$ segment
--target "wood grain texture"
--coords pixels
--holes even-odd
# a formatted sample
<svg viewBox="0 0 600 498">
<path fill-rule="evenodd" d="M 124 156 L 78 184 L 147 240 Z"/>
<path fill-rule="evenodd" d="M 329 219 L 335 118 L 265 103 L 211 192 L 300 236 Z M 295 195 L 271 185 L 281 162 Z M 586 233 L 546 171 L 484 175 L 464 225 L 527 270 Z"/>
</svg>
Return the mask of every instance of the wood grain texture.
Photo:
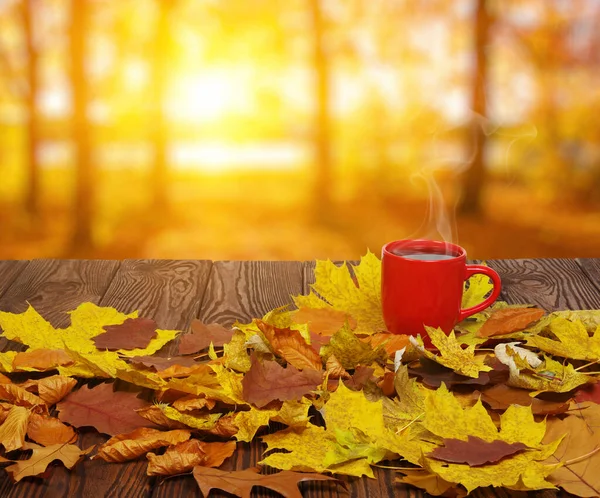
<svg viewBox="0 0 600 498">
<path fill-rule="evenodd" d="M 7 260 L 3 261 L 0 261 L 0 298 L 2 297 L 12 284 L 17 277 L 25 268 L 29 263 L 29 261 L 23 260 Z"/>
<path fill-rule="evenodd" d="M 576 260 L 582 270 L 586 274 L 600 294 L 600 258 L 593 259 L 589 258 L 580 258 Z"/>
<path fill-rule="evenodd" d="M 206 261 L 174 261 L 132 260 L 123 262 L 111 277 L 110 285 L 105 286 L 106 292 L 96 301 L 103 306 L 112 306 L 124 312 L 139 310 L 141 315 L 155 319 L 162 328 L 185 329 L 197 313 L 205 291 L 212 262 Z M 17 484 L 5 483 L 0 487 L 0 496 L 21 497 L 38 496 L 52 498 L 57 496 L 98 497 L 145 497 L 150 495 L 154 480 L 146 476 L 146 460 L 142 460 L 123 464 L 108 463 L 100 460 L 84 460 L 72 474 L 62 467 L 56 467 L 51 478 L 46 481 L 34 480 Z M 108 437 L 89 430 L 80 435 L 78 445 L 82 448 L 105 442 Z M 80 297 L 80 301 L 88 300 Z"/>
<path fill-rule="evenodd" d="M 575 260 L 565 259 L 523 259 L 519 260 L 489 260 L 487 264 L 499 273 L 503 284 L 502 299 L 512 303 L 529 303 L 534 304 L 548 311 L 585 308 L 600 309 L 600 294 L 597 289 Z"/>
<path fill-rule="evenodd" d="M 248 322 L 257 317 L 261 317 L 270 310 L 292 302 L 290 295 L 301 293 L 303 287 L 302 262 L 251 262 L 223 261 L 213 263 L 210 279 L 198 317 L 202 322 L 209 323 L 215 322 L 227 326 L 232 325 L 235 321 Z M 240 470 L 255 466 L 262 456 L 263 448 L 260 440 L 256 439 L 251 443 L 238 443 L 238 451 L 220 467 L 225 470 Z M 198 486 L 191 476 L 168 479 L 162 485 L 154 487 L 153 498 L 169 498 L 175 496 L 198 496 Z M 252 496 L 279 497 L 277 493 L 270 492 L 262 488 L 258 488 Z M 232 495 L 215 491 L 211 492 L 211 497 L 228 497 Z M 266 471 L 272 472 L 273 468 Z"/>
</svg>

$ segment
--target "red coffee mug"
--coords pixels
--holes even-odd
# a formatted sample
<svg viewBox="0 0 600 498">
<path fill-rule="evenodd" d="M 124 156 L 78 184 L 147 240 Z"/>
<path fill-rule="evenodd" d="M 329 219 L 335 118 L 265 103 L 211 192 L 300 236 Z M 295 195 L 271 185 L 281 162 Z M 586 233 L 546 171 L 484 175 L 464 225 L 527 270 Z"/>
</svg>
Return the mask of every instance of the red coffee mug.
<svg viewBox="0 0 600 498">
<path fill-rule="evenodd" d="M 448 334 L 459 321 L 490 306 L 498 298 L 501 288 L 500 276 L 492 269 L 481 265 L 466 265 L 466 250 L 458 245 L 438 241 L 426 240 L 400 240 L 387 243 L 382 249 L 382 303 L 384 319 L 389 332 L 397 334 L 421 335 L 426 346 L 431 346 L 424 326 L 439 327 Z M 480 272 L 490 277 L 493 283 L 493 290 L 490 296 L 478 305 L 465 309 L 461 309 L 464 282 L 471 276 Z"/>
</svg>

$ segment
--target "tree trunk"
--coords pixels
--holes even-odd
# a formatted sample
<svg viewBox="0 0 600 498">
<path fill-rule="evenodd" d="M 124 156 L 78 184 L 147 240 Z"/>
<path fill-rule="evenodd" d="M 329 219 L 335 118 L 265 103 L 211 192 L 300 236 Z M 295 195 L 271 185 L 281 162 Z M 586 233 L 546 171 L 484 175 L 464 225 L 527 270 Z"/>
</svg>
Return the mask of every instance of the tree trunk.
<svg viewBox="0 0 600 498">
<path fill-rule="evenodd" d="M 488 44 L 490 18 L 487 10 L 488 4 L 487 0 L 476 0 L 474 41 L 475 61 L 472 76 L 472 83 L 471 106 L 474 114 L 471 125 L 473 143 L 475 148 L 472 162 L 469 168 L 464 174 L 461 200 L 458 207 L 461 214 L 478 215 L 482 213 L 482 191 L 485 181 L 486 171 L 485 156 L 486 136 L 479 120 L 486 118 L 486 98 L 485 94 L 488 71 L 486 56 L 485 52 Z"/>
<path fill-rule="evenodd" d="M 164 214 L 169 206 L 168 192 L 169 180 L 168 162 L 167 155 L 168 144 L 166 116 L 164 111 L 169 61 L 170 33 L 169 22 L 172 0 L 158 0 L 158 16 L 155 34 L 153 69 L 153 81 L 152 85 L 153 95 L 153 105 L 152 110 L 153 116 L 152 131 L 151 131 L 155 154 L 152 175 L 152 181 L 153 207 L 156 214 Z"/>
<path fill-rule="evenodd" d="M 313 193 L 313 206 L 318 210 L 319 214 L 326 215 L 328 210 L 331 206 L 332 172 L 331 133 L 331 119 L 329 107 L 330 101 L 330 67 L 324 42 L 325 34 L 325 26 L 321 4 L 321 0 L 309 0 L 312 21 L 313 55 L 313 60 L 315 75 L 315 84 L 314 88 L 316 103 L 316 109 L 314 121 L 314 149 L 316 166 Z"/>
<path fill-rule="evenodd" d="M 32 222 L 38 221 L 40 212 L 40 171 L 38 157 L 36 150 L 40 140 L 40 122 L 36 99 L 38 92 L 38 57 L 33 22 L 34 0 L 23 0 L 23 17 L 28 59 L 27 71 L 28 91 L 26 99 L 26 105 L 28 118 L 27 127 L 27 152 L 28 176 L 26 190 L 25 208 Z"/>
<path fill-rule="evenodd" d="M 72 100 L 73 108 L 73 128 L 72 132 L 75 146 L 76 176 L 74 211 L 75 224 L 72 242 L 75 250 L 79 253 L 83 253 L 93 246 L 92 228 L 94 199 L 94 184 L 95 174 L 91 146 L 91 129 L 87 114 L 89 96 L 85 65 L 87 53 L 86 48 L 86 38 L 89 12 L 87 0 L 71 0 L 71 37 L 70 41 Z"/>
</svg>

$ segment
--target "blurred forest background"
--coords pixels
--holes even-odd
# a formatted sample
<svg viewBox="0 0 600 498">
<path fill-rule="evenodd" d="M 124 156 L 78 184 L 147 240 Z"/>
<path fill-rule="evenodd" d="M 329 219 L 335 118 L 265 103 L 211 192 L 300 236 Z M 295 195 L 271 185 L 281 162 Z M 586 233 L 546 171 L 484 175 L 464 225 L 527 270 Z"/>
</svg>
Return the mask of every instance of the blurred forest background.
<svg viewBox="0 0 600 498">
<path fill-rule="evenodd" d="M 71 257 L 100 258 L 290 259 L 357 258 L 369 248 L 377 253 L 388 240 L 411 237 L 447 238 L 464 246 L 473 258 L 516 257 L 600 257 L 600 0 L 0 0 L 0 258 Z"/>
</svg>

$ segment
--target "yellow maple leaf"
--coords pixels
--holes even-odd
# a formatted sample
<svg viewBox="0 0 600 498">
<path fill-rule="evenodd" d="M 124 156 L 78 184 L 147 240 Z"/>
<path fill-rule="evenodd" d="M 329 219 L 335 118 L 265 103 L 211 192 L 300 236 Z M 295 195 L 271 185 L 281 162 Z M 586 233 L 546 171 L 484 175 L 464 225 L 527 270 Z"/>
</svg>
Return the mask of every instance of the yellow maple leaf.
<svg viewBox="0 0 600 498">
<path fill-rule="evenodd" d="M 483 274 L 474 274 L 468 281 L 468 289 L 466 282 L 462 298 L 462 302 L 461 306 L 463 309 L 472 307 L 484 301 L 487 294 L 494 288 L 489 277 Z"/>
<path fill-rule="evenodd" d="M 369 365 L 375 361 L 380 361 L 384 362 L 387 358 L 387 354 L 384 344 L 374 348 L 369 344 L 359 339 L 347 324 L 332 336 L 329 343 L 321 347 L 320 353 L 325 361 L 333 354 L 345 369 L 353 369 L 359 365 Z"/>
<path fill-rule="evenodd" d="M 594 333 L 590 338 L 586 326 L 579 320 L 571 321 L 565 318 L 559 317 L 550 320 L 548 329 L 559 340 L 555 340 L 539 335 L 534 335 L 527 338 L 527 345 L 535 347 L 550 354 L 572 359 L 594 361 L 600 359 L 600 325 L 595 329 Z"/>
<path fill-rule="evenodd" d="M 245 334 L 240 331 L 235 331 L 229 343 L 223 345 L 224 350 L 223 359 L 226 367 L 239 372 L 246 372 L 250 369 L 251 363 L 250 358 L 247 352 L 246 339 Z"/>
<path fill-rule="evenodd" d="M 360 263 L 352 268 L 358 285 L 356 285 L 346 265 L 337 266 L 329 260 L 325 261 L 317 261 L 315 271 L 315 282 L 311 287 L 312 291 L 306 296 L 294 296 L 294 302 L 300 308 L 328 308 L 347 313 L 356 320 L 357 324 L 355 332 L 359 334 L 372 334 L 386 329 L 383 318 L 381 300 L 381 261 L 369 250 L 366 255 L 362 257 Z"/>
<path fill-rule="evenodd" d="M 425 326 L 432 343 L 439 351 L 441 355 L 436 355 L 423 347 L 422 343 L 419 343 L 419 351 L 421 355 L 453 370 L 457 373 L 468 377 L 475 378 L 479 377 L 480 372 L 485 372 L 493 369 L 483 363 L 484 357 L 475 357 L 475 346 L 470 346 L 465 349 L 461 348 L 461 342 L 457 340 L 453 330 L 447 336 L 441 329 Z"/>
<path fill-rule="evenodd" d="M 266 456 L 259 464 L 265 465 L 284 470 L 291 470 L 305 472 L 329 472 L 360 477 L 364 475 L 374 478 L 374 474 L 366 458 L 359 458 L 337 465 L 325 466 L 324 461 L 330 451 L 335 451 L 338 444 L 334 436 L 326 431 L 324 427 L 319 427 L 309 423 L 305 428 L 291 428 L 268 435 L 262 437 L 263 442 L 267 444 L 267 451 L 278 449 L 288 450 L 288 453 L 273 453 Z"/>
<path fill-rule="evenodd" d="M 499 440 L 509 443 L 520 442 L 530 447 L 527 451 L 506 457 L 499 462 L 473 467 L 466 464 L 449 463 L 425 456 L 422 461 L 423 467 L 439 476 L 446 481 L 463 485 L 470 492 L 477 487 L 494 486 L 513 486 L 522 485 L 527 489 L 537 489 L 554 488 L 552 484 L 544 479 L 556 468 L 541 463 L 556 451 L 560 440 L 547 444 L 542 443 L 546 429 L 546 421 L 536 422 L 530 407 L 511 405 L 501 417 L 499 431 L 479 399 L 473 407 L 463 407 L 443 384 L 439 389 L 430 393 L 425 402 L 425 413 L 422 420 L 423 426 L 432 433 L 442 438 L 466 441 L 469 436 L 476 436 L 488 442 Z"/>
<path fill-rule="evenodd" d="M 180 412 L 174 408 L 165 404 L 159 404 L 157 405 L 168 419 L 181 423 L 191 428 L 199 430 L 209 430 L 215 427 L 218 420 L 222 414 L 220 413 L 204 413 L 200 415 L 192 415 Z"/>
<path fill-rule="evenodd" d="M 17 354 L 17 351 L 8 351 L 0 353 L 0 371 L 9 373 L 14 371 L 12 363 Z"/>
</svg>

